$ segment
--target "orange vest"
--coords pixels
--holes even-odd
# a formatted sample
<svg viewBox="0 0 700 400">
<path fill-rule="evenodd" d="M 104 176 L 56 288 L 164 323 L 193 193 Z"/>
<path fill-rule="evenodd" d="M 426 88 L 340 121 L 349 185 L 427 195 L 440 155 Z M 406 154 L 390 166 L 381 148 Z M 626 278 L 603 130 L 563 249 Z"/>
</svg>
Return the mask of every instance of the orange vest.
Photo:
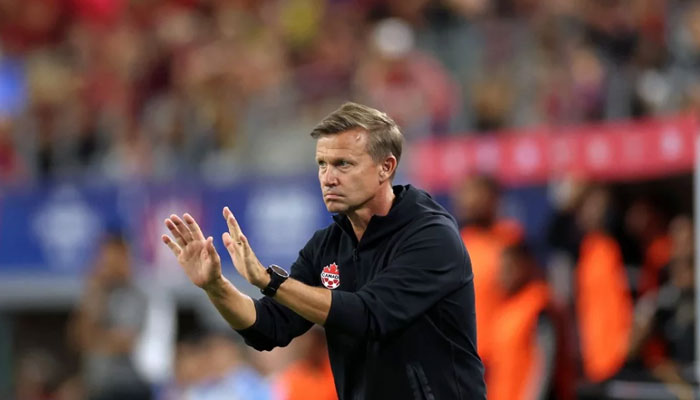
<svg viewBox="0 0 700 400">
<path fill-rule="evenodd" d="M 277 383 L 282 399 L 287 400 L 337 400 L 337 394 L 335 388 L 334 380 L 329 361 L 326 360 L 320 368 L 316 368 L 303 360 L 293 364 L 283 371 Z"/>
<path fill-rule="evenodd" d="M 468 226 L 462 229 L 461 233 L 462 239 L 469 254 L 474 278 L 477 339 L 478 352 L 485 363 L 488 363 L 490 343 L 493 331 L 490 326 L 493 313 L 499 306 L 504 296 L 499 280 L 500 264 L 501 253 L 505 247 L 520 238 L 522 230 L 515 222 L 499 222 L 489 229 Z"/>
<path fill-rule="evenodd" d="M 539 315 L 547 309 L 550 297 L 549 290 L 545 282 L 537 281 L 528 284 L 512 297 L 504 301 L 493 319 L 492 359 L 487 372 L 487 381 L 488 399 L 493 400 L 513 400 L 530 398 L 535 394 L 527 392 L 542 371 L 536 365 L 540 362 L 536 345 L 536 328 Z"/>
<path fill-rule="evenodd" d="M 616 373 L 625 361 L 628 349 L 633 313 L 631 296 L 619 246 L 613 238 L 603 233 L 589 233 L 584 239 L 581 245 L 580 257 L 576 273 L 577 288 L 576 307 L 580 340 L 580 348 L 584 374 L 591 382 L 599 382 L 609 378 Z"/>
</svg>

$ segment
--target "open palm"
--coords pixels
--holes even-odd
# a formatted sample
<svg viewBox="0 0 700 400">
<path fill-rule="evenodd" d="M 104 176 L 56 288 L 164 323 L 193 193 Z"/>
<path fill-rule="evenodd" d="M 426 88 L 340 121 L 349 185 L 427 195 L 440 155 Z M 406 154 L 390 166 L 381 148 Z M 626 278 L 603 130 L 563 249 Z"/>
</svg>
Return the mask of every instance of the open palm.
<svg viewBox="0 0 700 400">
<path fill-rule="evenodd" d="M 220 258 L 214 246 L 212 236 L 205 238 L 196 221 L 188 214 L 184 214 L 182 219 L 173 214 L 165 220 L 165 224 L 173 236 L 163 235 L 162 240 L 172 251 L 188 277 L 196 286 L 203 288 L 218 281 L 222 276 Z"/>
</svg>

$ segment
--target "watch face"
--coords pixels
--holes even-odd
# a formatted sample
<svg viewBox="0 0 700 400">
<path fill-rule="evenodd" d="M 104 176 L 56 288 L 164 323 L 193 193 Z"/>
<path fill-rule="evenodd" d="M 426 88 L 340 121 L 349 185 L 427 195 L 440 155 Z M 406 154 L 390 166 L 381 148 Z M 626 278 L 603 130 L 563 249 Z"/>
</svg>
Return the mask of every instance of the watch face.
<svg viewBox="0 0 700 400">
<path fill-rule="evenodd" d="M 273 264 L 269 266 L 270 267 L 274 273 L 282 277 L 287 278 L 289 277 L 289 273 L 281 267 L 277 265 Z"/>
</svg>

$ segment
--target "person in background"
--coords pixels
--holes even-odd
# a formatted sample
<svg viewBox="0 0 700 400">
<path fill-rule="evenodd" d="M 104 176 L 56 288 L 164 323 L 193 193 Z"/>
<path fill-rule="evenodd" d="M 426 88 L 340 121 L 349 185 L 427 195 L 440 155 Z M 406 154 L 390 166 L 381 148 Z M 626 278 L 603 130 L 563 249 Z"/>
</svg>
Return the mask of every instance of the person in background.
<svg viewBox="0 0 700 400">
<path fill-rule="evenodd" d="M 136 341 L 142 329 L 147 304 L 145 296 L 132 282 L 131 262 L 127 242 L 120 234 L 108 234 L 102 241 L 96 264 L 87 280 L 86 288 L 69 326 L 72 342 L 83 358 L 83 374 L 88 400 L 146 400 L 151 398 L 151 390 L 136 370 L 132 360 L 132 356 Z"/>
<path fill-rule="evenodd" d="M 188 335 L 178 341 L 176 345 L 175 361 L 173 374 L 169 382 L 166 382 L 158 391 L 155 397 L 158 400 L 172 400 L 185 399 L 187 391 L 192 387 L 200 382 L 204 381 L 208 372 L 204 352 L 201 345 L 203 339 L 202 335 Z"/>
<path fill-rule="evenodd" d="M 446 132 L 461 107 L 461 99 L 457 91 L 458 85 L 444 67 L 431 55 L 417 48 L 414 29 L 402 18 L 388 18 L 377 22 L 370 32 L 367 50 L 359 63 L 355 77 L 357 96 L 365 99 L 369 103 L 383 108 L 395 118 L 409 142 L 425 137 L 430 132 Z"/>
<path fill-rule="evenodd" d="M 589 382 L 598 383 L 610 378 L 620 370 L 626 359 L 632 322 L 632 301 L 619 243 L 607 231 L 606 225 L 610 210 L 609 192 L 602 187 L 590 186 L 584 195 L 576 215 L 578 223 L 583 233 L 583 239 L 580 246 L 579 257 L 574 275 L 575 309 L 579 333 L 579 346 L 584 376 Z"/>
<path fill-rule="evenodd" d="M 60 369 L 58 361 L 54 355 L 42 349 L 32 348 L 23 352 L 18 355 L 14 378 L 14 400 L 48 400 L 52 398 L 52 386 L 56 385 Z"/>
<path fill-rule="evenodd" d="M 454 197 L 456 215 L 462 224 L 461 235 L 463 242 L 468 249 L 475 277 L 474 281 L 476 304 L 477 336 L 477 344 L 479 353 L 487 368 L 490 357 L 490 343 L 493 336 L 491 325 L 492 316 L 503 300 L 504 294 L 499 282 L 499 269 L 501 253 L 506 246 L 515 242 L 523 235 L 521 227 L 514 221 L 498 219 L 500 189 L 496 181 L 489 177 L 483 176 L 473 176 L 466 179 L 458 189 Z"/>
<path fill-rule="evenodd" d="M 670 235 L 673 241 L 673 255 L 669 264 L 664 268 L 658 289 L 650 291 L 640 298 L 635 310 L 635 321 L 630 348 L 630 358 L 640 356 L 654 379 L 669 385 L 669 390 L 675 393 L 679 398 L 686 399 L 694 398 L 692 384 L 694 377 L 693 367 L 695 351 L 695 290 L 692 223 L 687 216 L 675 217 L 670 226 Z"/>
<path fill-rule="evenodd" d="M 241 340 L 233 336 L 236 332 L 211 332 L 205 336 L 200 344 L 202 366 L 206 372 L 203 378 L 186 389 L 180 399 L 207 400 L 272 400 L 274 396 L 270 386 L 254 369 L 247 365 L 243 357 L 241 345 Z"/>
<path fill-rule="evenodd" d="M 572 313 L 574 304 L 573 277 L 576 263 L 579 257 L 580 244 L 583 238 L 583 233 L 577 221 L 576 215 L 588 186 L 586 181 L 577 176 L 569 175 L 552 183 L 550 191 L 554 209 L 547 228 L 546 238 L 549 249 L 546 268 L 553 299 L 560 307 L 570 308 Z M 572 336 L 576 335 L 574 324 L 569 327 Z"/>
<path fill-rule="evenodd" d="M 557 399 L 564 400 L 573 398 L 573 359 L 569 357 L 561 327 L 562 316 L 553 306 L 549 287 L 543 276 L 543 272 L 528 248 L 522 241 L 505 248 L 500 259 L 501 263 L 498 277 L 504 293 L 504 298 L 493 317 L 492 357 L 487 376 L 487 384 L 490 399 L 495 400 L 528 399 Z"/>
<path fill-rule="evenodd" d="M 672 247 L 672 241 L 668 233 L 667 222 L 659 209 L 649 199 L 639 198 L 632 203 L 625 214 L 625 223 L 626 231 L 638 242 L 639 250 L 642 254 L 641 269 L 636 291 L 640 296 L 650 291 L 658 288 L 660 271 L 670 262 Z"/>
<path fill-rule="evenodd" d="M 281 400 L 334 400 L 338 398 L 336 392 L 328 356 L 324 332 L 318 328 L 312 328 L 308 333 L 300 337 L 301 341 L 297 341 L 297 349 L 301 357 L 285 369 L 276 380 L 281 396 Z"/>
</svg>

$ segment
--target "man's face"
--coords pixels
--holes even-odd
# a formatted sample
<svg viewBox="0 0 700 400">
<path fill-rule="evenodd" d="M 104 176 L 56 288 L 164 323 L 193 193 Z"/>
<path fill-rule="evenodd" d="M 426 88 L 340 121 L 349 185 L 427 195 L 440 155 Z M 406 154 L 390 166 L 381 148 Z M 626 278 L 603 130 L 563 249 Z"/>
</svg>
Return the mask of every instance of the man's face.
<svg viewBox="0 0 700 400">
<path fill-rule="evenodd" d="M 316 159 L 319 170 L 319 179 L 325 204 L 329 212 L 344 214 L 351 212 L 361 207 L 374 197 L 378 190 L 381 182 L 380 177 L 381 165 L 375 162 L 367 151 L 368 134 L 362 129 L 354 129 L 342 133 L 322 136 L 317 140 Z"/>
<path fill-rule="evenodd" d="M 460 191 L 457 193 L 456 204 L 459 216 L 463 221 L 471 224 L 484 225 L 488 225 L 492 223 L 497 213 L 498 201 L 498 197 L 488 185 L 475 178 L 471 178 L 462 186 Z"/>
<path fill-rule="evenodd" d="M 102 247 L 99 260 L 99 267 L 102 278 L 110 282 L 120 281 L 128 279 L 130 274 L 129 257 L 128 250 L 121 245 L 112 243 L 105 243 Z"/>
</svg>

